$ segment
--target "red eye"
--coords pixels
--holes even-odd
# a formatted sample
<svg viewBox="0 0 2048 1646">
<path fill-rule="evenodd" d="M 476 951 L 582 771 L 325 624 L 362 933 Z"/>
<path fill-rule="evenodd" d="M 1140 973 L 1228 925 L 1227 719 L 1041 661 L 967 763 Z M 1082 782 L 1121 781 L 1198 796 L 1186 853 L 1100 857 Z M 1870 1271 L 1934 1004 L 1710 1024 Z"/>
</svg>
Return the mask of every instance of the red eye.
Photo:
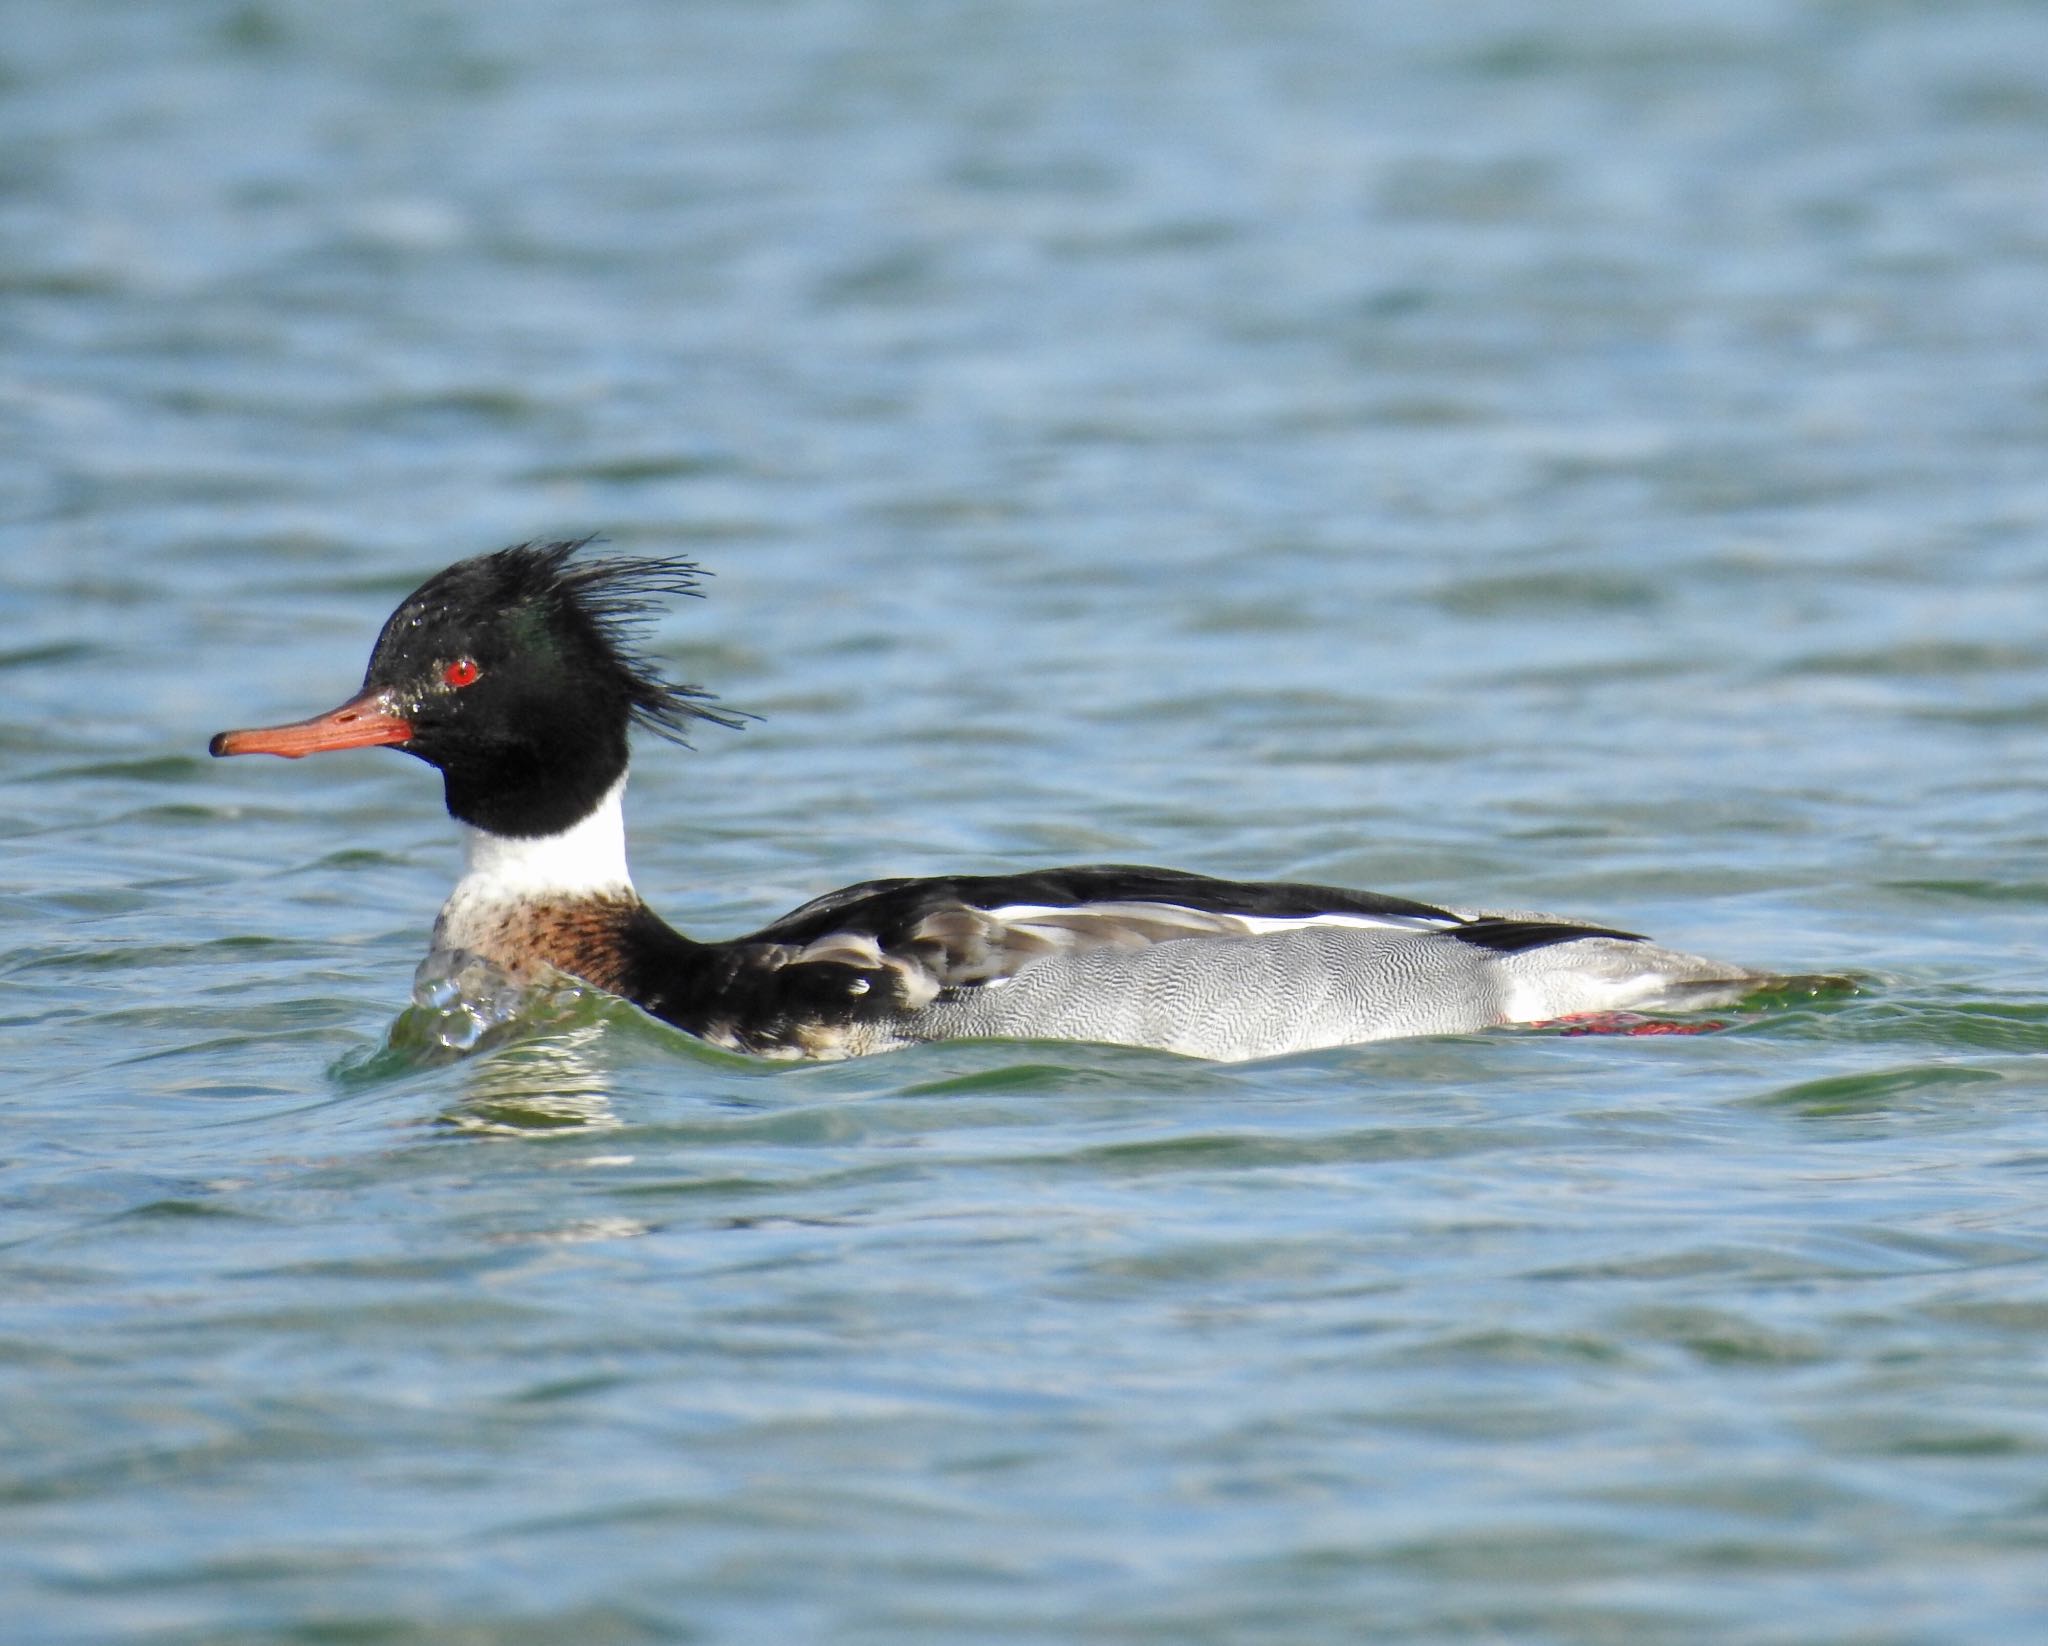
<svg viewBox="0 0 2048 1646">
<path fill-rule="evenodd" d="M 443 679 L 450 686 L 460 688 L 470 686 L 480 677 L 481 671 L 474 659 L 464 657 L 449 663 L 443 668 Z"/>
</svg>

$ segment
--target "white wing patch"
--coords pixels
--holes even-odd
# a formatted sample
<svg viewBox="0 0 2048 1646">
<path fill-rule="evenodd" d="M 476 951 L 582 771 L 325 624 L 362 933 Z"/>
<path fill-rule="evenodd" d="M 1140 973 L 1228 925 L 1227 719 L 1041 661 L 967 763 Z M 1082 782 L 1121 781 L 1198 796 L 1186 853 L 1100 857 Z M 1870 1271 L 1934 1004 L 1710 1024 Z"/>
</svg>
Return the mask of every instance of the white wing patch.
<svg viewBox="0 0 2048 1646">
<path fill-rule="evenodd" d="M 917 924 L 886 962 L 917 978 L 909 994 L 935 993 L 940 988 L 999 985 L 1034 962 L 1052 956 L 1112 948 L 1134 950 L 1177 940 L 1201 939 L 1225 941 L 1317 927 L 1411 931 L 1436 931 L 1456 922 L 1419 916 L 1334 913 L 1288 918 L 1205 911 L 1173 903 L 1132 900 L 1068 905 L 1016 904 L 984 909 L 962 904 L 934 911 Z"/>
<path fill-rule="evenodd" d="M 1205 911 L 1168 903 L 1129 901 L 1060 906 L 1010 905 L 983 911 L 989 919 L 1003 924 L 1071 930 L 1078 935 L 1098 928 L 1123 927 L 1134 932 L 1157 931 L 1144 941 L 1159 941 L 1171 936 L 1257 936 L 1316 927 L 1434 931 L 1456 924 L 1456 920 L 1417 915 L 1332 912 L 1303 916 L 1281 917 Z"/>
</svg>

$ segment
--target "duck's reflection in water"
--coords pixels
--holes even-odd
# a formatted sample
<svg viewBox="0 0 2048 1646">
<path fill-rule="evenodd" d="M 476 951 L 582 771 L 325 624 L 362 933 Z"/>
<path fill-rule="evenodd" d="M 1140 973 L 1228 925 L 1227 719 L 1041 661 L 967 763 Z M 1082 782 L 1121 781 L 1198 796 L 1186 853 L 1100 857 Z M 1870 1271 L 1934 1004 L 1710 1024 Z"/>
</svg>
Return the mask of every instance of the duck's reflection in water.
<svg viewBox="0 0 2048 1646">
<path fill-rule="evenodd" d="M 470 1063 L 468 1087 L 460 1103 L 440 1116 L 442 1124 L 467 1132 L 511 1136 L 527 1136 L 569 1130 L 607 1130 L 623 1124 L 612 1109 L 606 1069 L 595 1051 L 603 1034 L 602 1024 L 584 1024 L 502 1044 Z"/>
</svg>

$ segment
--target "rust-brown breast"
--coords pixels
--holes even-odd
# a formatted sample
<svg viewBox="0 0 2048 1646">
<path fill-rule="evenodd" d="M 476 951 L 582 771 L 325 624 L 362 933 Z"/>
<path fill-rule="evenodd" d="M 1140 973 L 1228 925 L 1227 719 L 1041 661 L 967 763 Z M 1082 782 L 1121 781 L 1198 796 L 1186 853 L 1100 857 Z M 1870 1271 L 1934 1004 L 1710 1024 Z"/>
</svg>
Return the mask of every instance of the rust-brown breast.
<svg viewBox="0 0 2048 1646">
<path fill-rule="evenodd" d="M 640 904 L 634 898 L 587 898 L 555 901 L 508 901 L 460 906 L 451 903 L 435 926 L 435 947 L 467 950 L 482 956 L 521 980 L 536 980 L 550 968 L 571 974 L 607 991 L 621 992 L 626 979 L 627 956 L 621 937 Z"/>
</svg>

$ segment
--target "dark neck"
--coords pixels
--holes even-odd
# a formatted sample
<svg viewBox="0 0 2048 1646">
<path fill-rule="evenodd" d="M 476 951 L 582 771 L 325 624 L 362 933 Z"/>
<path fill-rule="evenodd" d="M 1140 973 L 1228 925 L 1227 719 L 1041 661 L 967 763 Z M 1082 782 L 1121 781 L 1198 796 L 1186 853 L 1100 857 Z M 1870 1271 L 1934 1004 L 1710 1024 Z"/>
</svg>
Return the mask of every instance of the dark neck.
<svg viewBox="0 0 2048 1646">
<path fill-rule="evenodd" d="M 653 1015 L 721 1048 L 775 1055 L 834 1055 L 857 1020 L 886 1018 L 894 1012 L 895 991 L 862 985 L 860 994 L 850 990 L 855 970 L 844 964 L 796 964 L 785 945 L 753 939 L 703 943 L 684 937 L 641 904 L 621 923 L 619 951 L 625 958 L 615 981 L 603 984 Z"/>
<path fill-rule="evenodd" d="M 716 994 L 717 952 L 721 945 L 700 943 L 676 931 L 643 903 L 637 903 L 617 928 L 615 974 L 611 980 L 593 979 L 655 1016 L 700 1034 Z"/>
<path fill-rule="evenodd" d="M 635 897 L 630 903 L 615 904 L 601 916 L 601 925 L 582 929 L 576 957 L 555 959 L 559 967 L 633 1003 L 648 1014 L 718 1045 L 735 1046 L 735 1030 L 743 1031 L 760 967 L 750 961 L 747 944 L 701 943 L 675 930 Z"/>
<path fill-rule="evenodd" d="M 502 838 L 533 839 L 564 834 L 593 812 L 627 771 L 627 755 L 623 736 L 602 739 L 554 759 L 496 752 L 492 757 L 443 765 L 446 810 L 458 821 Z"/>
</svg>

